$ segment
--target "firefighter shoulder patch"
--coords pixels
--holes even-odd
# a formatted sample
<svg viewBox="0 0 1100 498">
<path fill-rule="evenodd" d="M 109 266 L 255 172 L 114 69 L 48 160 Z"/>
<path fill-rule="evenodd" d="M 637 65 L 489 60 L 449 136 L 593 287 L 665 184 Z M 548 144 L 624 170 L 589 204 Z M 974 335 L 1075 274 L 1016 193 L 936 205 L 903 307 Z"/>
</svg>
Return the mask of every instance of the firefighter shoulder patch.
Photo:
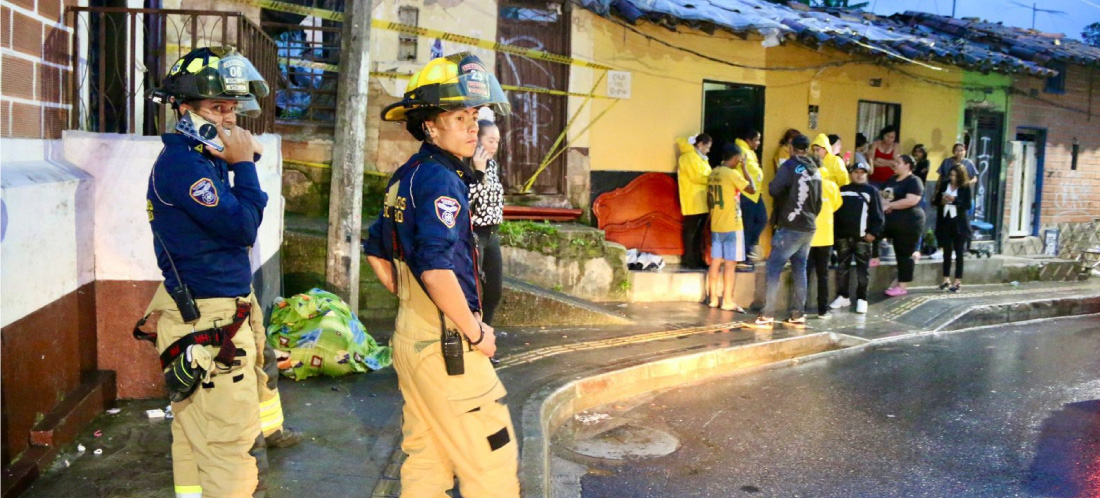
<svg viewBox="0 0 1100 498">
<path fill-rule="evenodd" d="M 440 196 L 435 201 L 435 208 L 437 216 L 442 223 L 449 228 L 454 228 L 456 224 L 461 207 L 460 203 L 456 199 L 445 196 Z"/>
<path fill-rule="evenodd" d="M 207 178 L 202 178 L 194 183 L 190 188 L 190 194 L 191 198 L 201 205 L 208 207 L 216 207 L 219 202 L 218 194 L 215 186 L 211 179 Z"/>
</svg>

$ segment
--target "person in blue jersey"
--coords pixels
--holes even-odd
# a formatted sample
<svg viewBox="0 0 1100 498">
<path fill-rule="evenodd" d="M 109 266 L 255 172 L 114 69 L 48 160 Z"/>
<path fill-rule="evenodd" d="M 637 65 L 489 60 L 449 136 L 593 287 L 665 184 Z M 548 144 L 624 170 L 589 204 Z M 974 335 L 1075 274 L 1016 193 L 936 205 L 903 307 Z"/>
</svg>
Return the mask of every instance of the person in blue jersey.
<svg viewBox="0 0 1100 498">
<path fill-rule="evenodd" d="M 174 414 L 172 453 L 175 496 L 187 498 L 206 496 L 261 496 L 260 469 L 266 466 L 264 426 L 282 427 L 282 411 L 263 366 L 263 315 L 251 286 L 252 274 L 249 252 L 255 242 L 268 199 L 260 184 L 255 165 L 261 151 L 252 134 L 236 125 L 237 112 L 258 112 L 257 100 L 270 93 L 267 84 L 248 60 L 230 48 L 199 48 L 180 58 L 150 97 L 156 102 L 170 104 L 180 120 L 191 123 L 194 133 L 182 128 L 162 136 L 164 147 L 151 170 L 147 193 L 147 208 L 157 262 L 164 278 L 139 326 L 154 313 L 158 314 L 155 335 L 135 329 L 135 336 L 156 342 Z M 266 420 L 262 421 L 261 405 L 267 408 Z M 278 436 L 300 439 L 285 432 Z"/>
<path fill-rule="evenodd" d="M 380 281 L 399 297 L 399 309 L 393 339 L 393 362 L 404 401 L 402 449 L 408 456 L 401 469 L 402 496 L 446 496 L 457 476 L 462 496 L 518 498 L 518 454 L 513 425 L 504 399 L 506 392 L 490 361 L 496 350 L 494 329 L 483 322 L 477 263 L 477 245 L 467 195 L 477 176 L 466 160 L 473 157 L 478 143 L 478 108 L 489 106 L 498 117 L 510 114 L 510 106 L 497 81 L 476 56 L 464 53 L 432 60 L 412 77 L 402 100 L 383 109 L 383 121 L 404 121 L 407 131 L 423 143 L 422 148 L 392 175 L 381 213 L 370 228 L 364 246 L 367 259 Z"/>
</svg>

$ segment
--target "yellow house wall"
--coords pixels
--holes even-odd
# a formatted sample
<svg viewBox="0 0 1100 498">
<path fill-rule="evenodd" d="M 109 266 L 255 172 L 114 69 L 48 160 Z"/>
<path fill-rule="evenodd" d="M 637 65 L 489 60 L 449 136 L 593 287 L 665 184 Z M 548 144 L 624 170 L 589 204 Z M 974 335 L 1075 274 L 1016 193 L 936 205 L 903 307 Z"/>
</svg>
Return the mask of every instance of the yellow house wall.
<svg viewBox="0 0 1100 498">
<path fill-rule="evenodd" d="M 577 145 L 590 147 L 591 169 L 598 170 L 674 172 L 677 156 L 674 138 L 699 133 L 702 122 L 703 80 L 709 80 L 764 85 L 764 72 L 740 69 L 709 61 L 650 42 L 618 25 L 580 9 L 575 9 L 573 37 L 574 54 L 581 58 L 587 55 L 580 48 L 591 47 L 591 58 L 598 62 L 632 73 L 631 99 L 619 102 L 590 128 L 587 140 L 576 141 Z M 727 34 L 705 35 L 677 35 L 662 28 L 644 24 L 637 28 L 657 38 L 691 45 L 692 49 L 723 59 L 740 61 L 752 65 L 764 66 L 764 50 L 758 42 L 749 42 L 734 38 Z M 573 85 L 573 91 L 591 91 L 592 79 L 601 72 L 575 67 L 571 72 L 584 82 Z M 593 119 L 613 101 L 599 100 L 592 104 L 589 114 Z M 571 98 L 571 111 L 583 99 Z M 602 83 L 597 93 L 603 93 L 607 86 Z"/>
<path fill-rule="evenodd" d="M 796 128 L 808 135 L 835 133 L 841 135 L 846 150 L 854 146 L 858 101 L 864 100 L 902 104 L 902 148 L 908 152 L 916 143 L 925 143 L 934 165 L 948 153 L 960 127 L 958 112 L 962 92 L 955 88 L 927 83 L 875 65 L 852 65 L 792 72 L 742 69 L 710 61 L 652 42 L 610 21 L 578 8 L 574 16 L 574 55 L 588 58 L 632 73 L 632 98 L 618 103 L 590 129 L 587 137 L 576 137 L 576 144 L 590 147 L 592 171 L 675 171 L 675 138 L 701 132 L 704 80 L 765 86 L 764 164 L 771 163 L 779 136 L 788 128 Z M 751 66 L 782 67 L 813 66 L 850 58 L 845 54 L 833 50 L 815 51 L 793 44 L 764 49 L 758 39 L 741 40 L 720 32 L 712 36 L 687 30 L 677 33 L 644 23 L 637 28 L 654 37 L 718 58 Z M 939 72 L 907 64 L 905 71 L 952 85 L 961 85 L 962 72 L 952 67 Z M 574 91 L 588 91 L 598 71 L 573 68 Z M 820 106 L 817 129 L 809 130 L 807 110 L 811 102 L 811 83 L 817 80 L 820 91 L 814 103 Z M 603 99 L 592 104 L 589 114 L 592 118 L 612 103 Z M 882 87 L 870 87 L 869 79 L 882 78 Z M 582 99 L 571 98 L 571 113 Z"/>
</svg>

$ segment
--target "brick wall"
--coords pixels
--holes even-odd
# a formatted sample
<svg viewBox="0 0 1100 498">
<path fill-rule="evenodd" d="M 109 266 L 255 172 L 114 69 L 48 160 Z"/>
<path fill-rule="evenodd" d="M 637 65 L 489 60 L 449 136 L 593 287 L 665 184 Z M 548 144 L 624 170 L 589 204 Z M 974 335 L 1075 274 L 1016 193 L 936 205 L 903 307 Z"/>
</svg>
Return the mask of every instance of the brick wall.
<svg viewBox="0 0 1100 498">
<path fill-rule="evenodd" d="M 1014 87 L 1024 94 L 1013 96 L 1008 133 L 1009 140 L 1014 140 L 1018 127 L 1045 128 L 1047 133 L 1044 164 L 1044 172 L 1039 225 L 1040 229 L 1062 223 L 1090 221 L 1100 217 L 1100 69 L 1069 65 L 1064 94 L 1043 93 L 1045 81 L 1037 78 L 1027 78 L 1017 81 Z M 1010 173 L 1006 195 L 1005 222 L 1011 219 L 1011 193 L 1016 187 Z M 1079 151 L 1076 171 L 1071 170 L 1071 157 L 1074 138 L 1079 141 Z M 1032 89 L 1038 91 L 1037 99 L 1030 96 Z"/>
<path fill-rule="evenodd" d="M 0 73 L 2 77 L 0 84 L 0 137 L 37 138 L 59 138 L 69 119 L 71 74 L 69 53 L 72 28 L 62 24 L 62 11 L 67 4 L 75 4 L 75 0 L 0 0 Z"/>
</svg>

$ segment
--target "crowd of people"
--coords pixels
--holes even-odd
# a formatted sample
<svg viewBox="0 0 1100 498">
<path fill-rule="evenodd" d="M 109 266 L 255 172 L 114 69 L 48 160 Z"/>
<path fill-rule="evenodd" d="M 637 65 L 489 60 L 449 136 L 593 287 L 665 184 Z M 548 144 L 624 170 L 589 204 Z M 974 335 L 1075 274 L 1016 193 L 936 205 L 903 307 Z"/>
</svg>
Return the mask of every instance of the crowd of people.
<svg viewBox="0 0 1100 498">
<path fill-rule="evenodd" d="M 869 269 L 879 265 L 884 243 L 888 240 L 896 261 L 896 277 L 884 294 L 892 298 L 908 294 L 925 237 L 932 236 L 943 254 L 943 281 L 939 290 L 959 292 L 962 286 L 964 254 L 972 237 L 970 214 L 978 170 L 966 156 L 966 146 L 958 143 L 936 171 L 938 176 L 929 192 L 925 191 L 931 169 L 926 146 L 917 143 L 908 155 L 901 151 L 896 126 L 886 126 L 872 142 L 860 132 L 854 139 L 855 149 L 844 154 L 842 138 L 835 134 L 819 134 L 812 140 L 794 128 L 784 132 L 774 156 L 774 175 L 766 185 L 757 152 L 762 135 L 751 128 L 720 149 L 717 167 L 711 167 L 709 157 L 715 139 L 706 133 L 677 140 L 679 197 L 684 220 L 682 236 L 684 251 L 681 263 L 686 268 L 707 268 L 707 304 L 712 308 L 745 313 L 734 297 L 736 271 L 753 271 L 763 257 L 758 242 L 768 225 L 774 230 L 765 271 L 766 290 L 764 305 L 753 325 L 770 328 L 775 321 L 780 275 L 789 261 L 794 276 L 788 325 L 804 326 L 809 275 L 816 275 L 816 316 L 829 319 L 833 311 L 853 306 L 851 292 L 853 273 L 855 280 L 855 313 L 867 313 Z M 830 302 L 829 269 L 836 264 L 836 295 Z M 929 204 L 935 209 L 935 231 L 926 230 Z M 705 231 L 710 226 L 710 265 L 705 265 Z M 770 218 L 761 193 L 767 190 L 773 201 Z"/>
</svg>

